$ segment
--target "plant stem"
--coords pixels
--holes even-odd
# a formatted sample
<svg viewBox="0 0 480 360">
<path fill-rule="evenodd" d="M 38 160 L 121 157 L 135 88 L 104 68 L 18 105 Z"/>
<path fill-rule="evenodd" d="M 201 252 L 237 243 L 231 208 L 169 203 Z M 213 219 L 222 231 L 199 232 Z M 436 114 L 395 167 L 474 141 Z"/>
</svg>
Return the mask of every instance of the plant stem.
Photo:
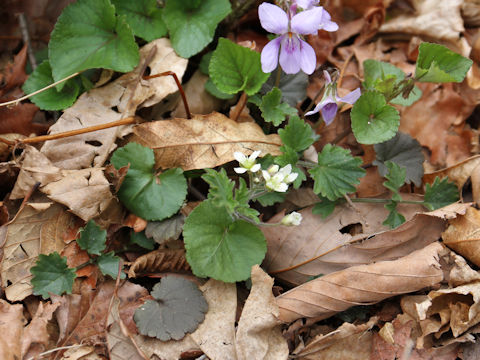
<svg viewBox="0 0 480 360">
<path fill-rule="evenodd" d="M 299 160 L 298 162 L 297 160 L 297 165 L 299 165 L 308 168 L 314 168 L 319 165 L 317 164 L 319 163 L 312 162 L 314 161 L 303 160 Z"/>
</svg>

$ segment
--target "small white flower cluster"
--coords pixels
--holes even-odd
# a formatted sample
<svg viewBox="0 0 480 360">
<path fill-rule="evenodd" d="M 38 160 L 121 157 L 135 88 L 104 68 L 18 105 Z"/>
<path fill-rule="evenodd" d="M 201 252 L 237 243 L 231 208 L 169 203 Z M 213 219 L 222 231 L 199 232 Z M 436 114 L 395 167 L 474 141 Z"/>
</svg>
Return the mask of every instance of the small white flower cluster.
<svg viewBox="0 0 480 360">
<path fill-rule="evenodd" d="M 252 173 L 254 173 L 260 170 L 261 166 L 261 165 L 255 162 L 256 158 L 260 155 L 261 151 L 255 151 L 248 157 L 246 157 L 243 153 L 239 152 L 234 152 L 234 158 L 238 161 L 241 166 L 242 167 L 238 167 L 234 168 L 234 171 L 239 174 L 242 174 L 248 171 Z"/>
<path fill-rule="evenodd" d="M 291 213 L 283 217 L 282 221 L 281 219 L 281 223 L 282 225 L 291 226 L 297 226 L 301 224 L 302 219 L 302 215 L 299 213 L 294 211 L 294 212 Z"/>
</svg>

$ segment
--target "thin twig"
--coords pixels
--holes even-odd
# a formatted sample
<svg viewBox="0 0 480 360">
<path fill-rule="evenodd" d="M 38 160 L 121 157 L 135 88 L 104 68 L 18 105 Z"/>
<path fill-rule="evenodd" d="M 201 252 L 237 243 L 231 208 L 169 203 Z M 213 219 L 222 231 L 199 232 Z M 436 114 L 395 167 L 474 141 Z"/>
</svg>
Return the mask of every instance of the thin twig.
<svg viewBox="0 0 480 360">
<path fill-rule="evenodd" d="M 77 344 L 75 345 L 65 346 L 52 349 L 49 350 L 41 353 L 34 357 L 30 357 L 26 360 L 34 360 L 38 358 L 39 357 L 44 357 L 44 356 L 60 350 L 65 350 L 86 346 L 81 344 Z"/>
<path fill-rule="evenodd" d="M 35 70 L 37 66 L 36 60 L 31 44 L 28 28 L 27 22 L 24 13 L 19 13 L 18 16 L 19 23 L 21 31 L 24 44 L 27 46 L 27 52 L 32 69 Z"/>
<path fill-rule="evenodd" d="M 233 114 L 232 119 L 233 120 L 236 122 L 237 122 L 240 115 L 246 104 L 247 100 L 247 94 L 244 92 L 242 92 L 242 93 L 235 109 Z"/>
<path fill-rule="evenodd" d="M 65 78 L 58 81 L 34 92 L 17 99 L 10 101 L 2 103 L 0 103 L 0 107 L 12 105 L 17 105 L 18 103 L 31 97 L 47 90 L 80 74 L 80 72 L 77 72 L 71 75 L 70 75 Z"/>
<path fill-rule="evenodd" d="M 347 58 L 342 66 L 337 84 L 339 89 L 341 87 L 345 72 L 348 65 L 353 56 L 353 53 L 351 53 Z"/>
</svg>

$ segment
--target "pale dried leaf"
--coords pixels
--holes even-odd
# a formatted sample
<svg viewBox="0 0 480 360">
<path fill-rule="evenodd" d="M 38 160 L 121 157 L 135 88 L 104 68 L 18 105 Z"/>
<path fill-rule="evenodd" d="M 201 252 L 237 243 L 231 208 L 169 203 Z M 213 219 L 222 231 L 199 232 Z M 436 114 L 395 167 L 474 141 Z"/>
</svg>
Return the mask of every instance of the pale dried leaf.
<svg viewBox="0 0 480 360">
<path fill-rule="evenodd" d="M 176 55 L 168 39 L 162 38 L 145 45 L 140 51 L 140 63 L 132 72 L 125 74 L 109 84 L 99 88 L 93 89 L 81 95 L 74 105 L 66 110 L 61 117 L 50 129 L 51 134 L 112 122 L 128 116 L 133 116 L 137 107 L 151 106 L 159 102 L 169 94 L 177 91 L 177 87 L 172 77 L 162 77 L 149 80 L 139 80 L 141 68 L 152 48 L 156 46 L 156 52 L 148 65 L 151 75 L 173 70 L 181 80 L 188 61 Z M 116 147 L 115 140 L 130 131 L 123 126 L 103 130 L 61 139 L 46 141 L 41 150 L 52 162 L 55 166 L 65 169 L 78 169 L 102 166 L 110 154 Z"/>
<path fill-rule="evenodd" d="M 63 241 L 57 236 L 50 231 L 52 224 L 57 223 L 59 218 L 65 210 L 62 206 L 55 204 L 44 211 L 39 212 L 30 207 L 25 207 L 18 217 L 7 228 L 6 242 L 3 249 L 4 253 L 1 269 L 2 279 L 2 286 L 4 287 L 7 299 L 11 301 L 20 301 L 32 293 L 32 287 L 30 283 L 32 276 L 30 272 L 30 267 L 35 264 L 38 256 L 43 250 L 61 252 L 64 246 Z M 66 230 L 58 228 L 59 234 Z"/>
<path fill-rule="evenodd" d="M 445 244 L 446 245 L 478 266 L 480 266 L 480 212 L 474 208 L 469 208 L 464 216 L 460 216 L 450 221 L 447 230 L 442 234 L 442 238 Z"/>
<path fill-rule="evenodd" d="M 355 266 L 312 280 L 277 297 L 277 302 L 280 309 L 280 320 L 290 322 L 302 317 L 313 317 L 319 319 L 323 319 L 355 305 L 366 305 L 376 303 L 389 297 L 412 292 L 437 284 L 443 280 L 443 273 L 438 262 L 439 254 L 443 248 L 439 243 L 434 243 L 414 252 L 397 260 L 389 261 L 382 261 L 368 265 Z"/>
<path fill-rule="evenodd" d="M 408 221 L 392 231 L 381 223 L 389 214 L 382 204 L 370 204 L 356 203 L 354 209 L 347 204 L 337 206 L 333 214 L 325 219 L 313 214 L 310 207 L 300 211 L 303 218 L 301 225 L 294 227 L 279 226 L 261 228 L 267 240 L 268 251 L 264 263 L 265 268 L 268 272 L 272 272 L 290 267 L 304 262 L 313 258 L 318 258 L 306 264 L 285 272 L 277 273 L 276 277 L 295 285 L 299 285 L 320 274 L 324 275 L 356 265 L 367 264 L 376 261 L 391 260 L 404 256 L 437 240 L 445 227 L 445 220 L 431 213 L 422 213 L 424 207 L 409 205 L 398 206 L 399 212 L 405 215 Z M 355 235 L 351 235 L 346 229 L 357 224 L 358 229 Z M 269 222 L 279 222 L 283 216 L 283 212 L 273 217 Z"/>
<path fill-rule="evenodd" d="M 274 156 L 281 154 L 279 148 L 282 144 L 277 134 L 265 135 L 260 127 L 254 123 L 237 123 L 221 114 L 215 112 L 208 115 L 195 115 L 191 120 L 175 118 L 171 120 L 157 121 L 137 125 L 134 129 L 134 136 L 131 140 L 153 149 L 155 153 L 156 168 L 169 168 L 180 167 L 185 170 L 212 168 L 234 160 L 233 153 L 237 151 L 248 154 L 255 150 L 260 150 L 262 156 L 268 153 Z"/>
<path fill-rule="evenodd" d="M 169 272 L 188 271 L 190 270 L 190 266 L 187 262 L 185 256 L 185 249 L 158 249 L 150 252 L 137 258 L 131 266 L 129 270 L 128 277 L 133 278 L 137 276 L 137 274 L 148 273 L 157 273 L 169 271 Z"/>
<path fill-rule="evenodd" d="M 0 338 L 0 358 L 4 360 L 16 360 L 21 358 L 21 348 L 23 329 L 26 321 L 23 315 L 23 305 L 19 304 L 13 305 L 4 300 L 0 299 L 0 332 L 2 335 Z"/>
<path fill-rule="evenodd" d="M 449 180 L 455 183 L 458 188 L 462 188 L 467 181 L 472 175 L 475 170 L 480 164 L 480 155 L 476 155 L 447 168 L 439 170 L 434 172 L 428 173 L 424 175 L 423 180 L 426 183 L 433 183 L 437 176 L 441 178 L 448 176 Z"/>
<path fill-rule="evenodd" d="M 346 323 L 342 324 L 339 328 L 329 333 L 317 335 L 312 339 L 302 348 L 293 352 L 299 359 L 306 360 L 328 359 L 349 360 L 358 360 L 369 359 L 372 349 L 372 334 L 369 330 L 377 324 L 378 318 L 372 318 L 366 324 L 357 325 Z"/>
<path fill-rule="evenodd" d="M 82 304 L 82 296 L 79 294 L 69 294 L 61 296 L 53 294 L 51 295 L 52 303 L 60 305 L 56 311 L 56 317 L 59 329 L 59 334 L 58 343 L 61 344 L 65 340 L 66 336 L 72 332 L 78 323 L 88 310 Z"/>
<path fill-rule="evenodd" d="M 94 351 L 94 346 L 79 345 L 78 347 L 74 347 L 69 349 L 63 354 L 62 359 L 63 360 L 92 360 L 101 359 L 98 355 L 94 354 L 98 357 L 94 358 L 90 358 L 91 354 L 92 356 Z"/>
<path fill-rule="evenodd" d="M 283 337 L 280 327 L 281 322 L 278 320 L 279 310 L 272 292 L 272 288 L 274 280 L 270 277 L 257 265 L 252 267 L 251 275 L 252 285 L 250 293 L 245 303 L 238 325 L 236 335 L 236 351 L 238 360 L 248 360 L 252 359 L 265 360 L 276 360 L 287 359 L 289 352 L 287 342 Z"/>
</svg>

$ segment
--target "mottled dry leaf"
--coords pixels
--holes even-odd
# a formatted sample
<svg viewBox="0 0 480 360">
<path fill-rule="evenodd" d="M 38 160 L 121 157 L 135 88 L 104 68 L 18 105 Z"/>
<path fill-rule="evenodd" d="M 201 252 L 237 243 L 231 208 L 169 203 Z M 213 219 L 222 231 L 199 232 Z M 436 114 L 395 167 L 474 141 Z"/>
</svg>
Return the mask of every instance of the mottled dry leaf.
<svg viewBox="0 0 480 360">
<path fill-rule="evenodd" d="M 337 206 L 333 214 L 325 219 L 313 214 L 310 207 L 300 211 L 303 217 L 302 225 L 294 227 L 279 226 L 262 228 L 267 240 L 268 249 L 264 264 L 267 271 L 272 272 L 300 264 L 308 260 L 318 257 L 317 259 L 289 271 L 279 273 L 274 276 L 295 285 L 303 284 L 314 276 L 327 274 L 357 265 L 366 264 L 376 261 L 391 260 L 404 256 L 437 240 L 445 227 L 445 221 L 434 213 L 423 213 L 424 208 L 420 206 L 405 205 L 397 207 L 399 211 L 407 217 L 408 221 L 392 231 L 382 224 L 389 212 L 380 204 L 363 204 L 357 203 L 355 206 L 358 212 L 346 204 Z M 279 213 L 269 221 L 278 222 L 283 217 L 283 213 Z M 349 227 L 357 226 L 357 230 L 353 236 L 348 232 Z"/>
<path fill-rule="evenodd" d="M 460 33 L 464 31 L 463 21 L 460 10 L 463 0 L 443 0 L 439 2 L 438 0 L 414 0 L 412 2 L 415 8 L 415 13 L 411 14 L 403 14 L 388 21 L 381 27 L 380 31 L 388 33 L 406 33 L 406 34 L 423 36 L 434 39 L 448 41 L 455 43 L 460 38 Z"/>
<path fill-rule="evenodd" d="M 437 284 L 443 280 L 443 273 L 438 262 L 439 254 L 443 248 L 439 243 L 434 243 L 414 252 L 397 260 L 389 261 L 381 261 L 373 264 L 356 266 L 317 278 L 295 288 L 277 297 L 277 302 L 280 309 L 280 320 L 290 322 L 302 317 L 324 319 L 336 313 L 355 305 L 366 305 L 376 303 L 389 297 L 412 292 Z"/>
<path fill-rule="evenodd" d="M 342 324 L 339 328 L 329 333 L 317 335 L 312 339 L 303 347 L 294 351 L 294 353 L 299 359 L 304 360 L 332 359 L 345 360 L 358 360 L 369 359 L 372 351 L 372 333 L 370 329 L 375 326 L 378 320 L 377 318 L 372 318 L 366 324 L 357 325 L 346 323 Z"/>
<path fill-rule="evenodd" d="M 61 252 L 64 246 L 63 241 L 59 235 L 67 229 L 57 228 L 58 233 L 53 233 L 51 229 L 56 225 L 64 223 L 58 220 L 63 216 L 64 208 L 58 204 L 54 204 L 44 211 L 37 211 L 30 207 L 25 207 L 13 223 L 9 224 L 7 228 L 7 238 L 3 249 L 4 253 L 1 269 L 2 279 L 2 286 L 4 287 L 7 299 L 11 301 L 20 301 L 32 293 L 32 287 L 30 283 L 31 276 L 30 268 L 35 262 L 39 254 L 43 253 L 47 254 L 53 251 Z"/>
<path fill-rule="evenodd" d="M 177 87 L 172 77 L 164 77 L 148 80 L 139 80 L 139 73 L 141 68 L 152 48 L 156 46 L 156 51 L 148 66 L 152 75 L 167 71 L 174 71 L 181 80 L 188 61 L 176 55 L 168 40 L 163 38 L 154 41 L 144 46 L 140 51 L 140 63 L 132 72 L 125 74 L 111 83 L 102 87 L 94 89 L 80 96 L 74 105 L 66 110 L 61 117 L 50 129 L 51 134 L 112 122 L 124 117 L 133 116 L 137 107 L 151 106 L 159 102 L 169 94 L 177 91 Z M 78 169 L 102 166 L 110 154 L 116 147 L 115 140 L 129 132 L 124 126 L 107 129 L 57 140 L 47 141 L 43 146 L 41 150 L 52 162 L 56 166 L 63 169 Z"/>
<path fill-rule="evenodd" d="M 186 271 L 190 271 L 190 266 L 187 262 L 185 256 L 185 249 L 160 249 L 148 253 L 137 258 L 130 268 L 128 275 L 131 278 L 137 277 L 138 274 L 147 273 L 158 273 L 167 271 L 171 272 Z"/>
<path fill-rule="evenodd" d="M 169 168 L 180 167 L 185 170 L 212 168 L 234 160 L 233 153 L 237 151 L 248 154 L 255 150 L 262 150 L 262 156 L 268 153 L 272 155 L 280 155 L 279 147 L 283 144 L 277 134 L 265 135 L 260 127 L 254 123 L 237 123 L 221 114 L 215 112 L 208 115 L 195 115 L 191 120 L 175 118 L 171 120 L 157 121 L 141 124 L 135 127 L 133 141 L 154 149 L 157 168 Z"/>
<path fill-rule="evenodd" d="M 275 360 L 287 359 L 289 352 L 287 342 L 283 337 L 280 327 L 281 322 L 278 320 L 279 310 L 272 292 L 272 288 L 274 280 L 270 277 L 256 264 L 251 271 L 252 288 L 243 308 L 242 314 L 239 321 L 236 334 L 236 342 L 235 346 L 238 360 L 248 360 L 252 359 Z"/>
<path fill-rule="evenodd" d="M 23 315 L 23 305 L 19 304 L 13 305 L 4 300 L 0 299 L 0 332 L 2 335 L 0 338 L 0 358 L 4 360 L 16 360 L 21 358 L 22 347 L 21 346 L 23 329 L 26 321 Z"/>
<path fill-rule="evenodd" d="M 450 221 L 447 230 L 442 235 L 442 239 L 447 246 L 474 263 L 475 265 L 480 266 L 480 212 L 474 208 L 469 208 L 464 216 L 460 216 Z"/>
</svg>

